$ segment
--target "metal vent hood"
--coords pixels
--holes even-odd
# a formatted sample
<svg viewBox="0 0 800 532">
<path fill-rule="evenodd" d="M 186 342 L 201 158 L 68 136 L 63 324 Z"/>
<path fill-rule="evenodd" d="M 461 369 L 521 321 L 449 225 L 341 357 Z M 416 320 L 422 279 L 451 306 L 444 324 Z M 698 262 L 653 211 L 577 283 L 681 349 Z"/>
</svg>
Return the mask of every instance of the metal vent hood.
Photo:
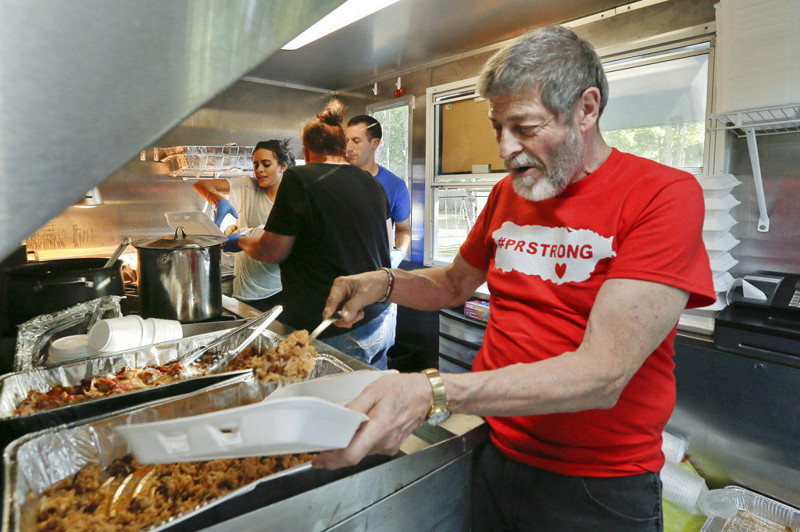
<svg viewBox="0 0 800 532">
<path fill-rule="evenodd" d="M 341 4 L 344 0 L 72 0 L 66 3 L 49 0 L 1 0 L 0 5 L 0 161 L 0 259 L 5 258 L 25 238 L 132 159 L 138 153 L 317 20 Z"/>
</svg>

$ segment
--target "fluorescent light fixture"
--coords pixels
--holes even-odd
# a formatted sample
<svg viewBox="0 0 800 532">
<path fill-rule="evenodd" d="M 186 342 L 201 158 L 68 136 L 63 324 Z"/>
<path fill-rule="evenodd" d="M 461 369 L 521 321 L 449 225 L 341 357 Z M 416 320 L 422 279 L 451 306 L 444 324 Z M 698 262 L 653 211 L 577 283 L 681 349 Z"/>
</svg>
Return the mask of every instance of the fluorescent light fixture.
<svg viewBox="0 0 800 532">
<path fill-rule="evenodd" d="M 281 48 L 283 50 L 295 50 L 353 23 L 395 3 L 400 0 L 348 0 Z"/>
</svg>

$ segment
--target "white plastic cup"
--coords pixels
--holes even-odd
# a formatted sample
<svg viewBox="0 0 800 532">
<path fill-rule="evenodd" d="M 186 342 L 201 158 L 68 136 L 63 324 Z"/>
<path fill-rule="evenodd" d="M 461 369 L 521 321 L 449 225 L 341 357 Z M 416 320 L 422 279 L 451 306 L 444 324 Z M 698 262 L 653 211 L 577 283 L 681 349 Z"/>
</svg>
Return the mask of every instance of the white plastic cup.
<svg viewBox="0 0 800 532">
<path fill-rule="evenodd" d="M 136 314 L 122 317 L 99 320 L 90 330 L 88 336 L 88 343 L 90 348 L 101 353 L 117 352 L 141 346 L 144 335 L 144 320 Z"/>
<path fill-rule="evenodd" d="M 668 462 L 677 463 L 682 462 L 686 454 L 688 447 L 688 440 L 682 437 L 664 431 L 662 434 L 662 450 Z"/>
<path fill-rule="evenodd" d="M 708 490 L 704 479 L 695 473 L 674 463 L 666 462 L 660 474 L 662 485 L 662 495 L 664 499 L 676 505 L 692 514 L 699 514 L 697 504 L 702 494 Z"/>
<path fill-rule="evenodd" d="M 57 364 L 87 357 L 90 355 L 88 343 L 88 334 L 67 336 L 54 340 L 48 348 L 48 355 L 47 364 Z"/>
<path fill-rule="evenodd" d="M 143 329 L 143 334 L 140 345 L 143 346 L 150 345 L 155 343 L 155 325 L 151 319 L 145 319 L 142 321 Z"/>
<path fill-rule="evenodd" d="M 176 320 L 161 319 L 155 318 L 150 318 L 145 321 L 153 323 L 154 331 L 153 343 L 158 343 L 166 341 L 181 339 L 183 335 L 182 327 L 180 322 Z"/>
</svg>

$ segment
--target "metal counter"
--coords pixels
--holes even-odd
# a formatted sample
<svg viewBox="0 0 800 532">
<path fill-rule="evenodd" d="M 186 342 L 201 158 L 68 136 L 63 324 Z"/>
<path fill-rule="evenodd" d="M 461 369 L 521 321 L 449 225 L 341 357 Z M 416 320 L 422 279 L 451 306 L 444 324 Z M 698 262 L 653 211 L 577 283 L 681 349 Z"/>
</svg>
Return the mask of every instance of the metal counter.
<svg viewBox="0 0 800 532">
<path fill-rule="evenodd" d="M 408 437 L 395 457 L 368 457 L 375 465 L 340 479 L 220 523 L 208 529 L 220 532 L 230 530 L 360 530 L 381 531 L 412 530 L 469 531 L 472 460 L 472 450 L 488 440 L 488 427 L 479 416 L 455 414 L 438 426 L 422 425 Z M 259 312 L 241 302 L 223 297 L 223 307 L 244 318 Z M 341 353 L 329 352 L 355 369 L 366 369 L 372 367 Z M 286 337 L 292 329 L 276 321 L 268 327 L 275 333 Z"/>
<path fill-rule="evenodd" d="M 772 497 L 796 507 L 800 507 L 800 454 L 796 451 L 800 437 L 800 410 L 797 405 L 797 392 L 800 387 L 800 369 L 789 361 L 783 364 L 716 349 L 710 339 L 679 335 L 675 343 L 675 371 L 677 390 L 677 403 L 667 426 L 668 431 L 687 437 L 689 443 L 688 456 L 713 489 L 734 483 Z"/>
</svg>

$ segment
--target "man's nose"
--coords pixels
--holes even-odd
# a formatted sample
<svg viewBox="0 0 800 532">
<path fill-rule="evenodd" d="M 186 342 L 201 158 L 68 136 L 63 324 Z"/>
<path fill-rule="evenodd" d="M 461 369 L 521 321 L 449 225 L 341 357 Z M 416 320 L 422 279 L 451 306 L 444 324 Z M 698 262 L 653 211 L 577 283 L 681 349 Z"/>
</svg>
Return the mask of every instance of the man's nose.
<svg viewBox="0 0 800 532">
<path fill-rule="evenodd" d="M 501 129 L 496 135 L 498 144 L 499 158 L 506 160 L 510 159 L 519 153 L 523 148 L 523 146 L 512 132 L 506 129 Z"/>
</svg>

